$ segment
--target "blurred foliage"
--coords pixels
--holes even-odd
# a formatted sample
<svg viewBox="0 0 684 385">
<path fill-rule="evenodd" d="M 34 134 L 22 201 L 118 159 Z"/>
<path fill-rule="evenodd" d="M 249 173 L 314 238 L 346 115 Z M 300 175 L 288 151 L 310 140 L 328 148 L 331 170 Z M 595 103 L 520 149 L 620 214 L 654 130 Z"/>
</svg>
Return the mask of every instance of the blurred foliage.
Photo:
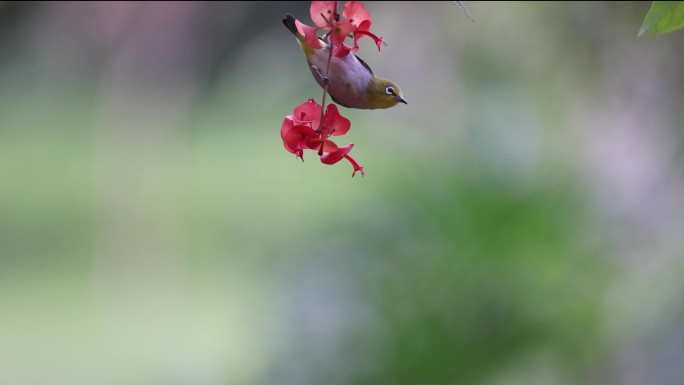
<svg viewBox="0 0 684 385">
<path fill-rule="evenodd" d="M 666 1 L 654 1 L 646 16 L 642 26 L 639 32 L 639 36 L 645 33 L 654 34 L 659 34 L 668 33 L 684 27 L 684 2 Z"/>
<path fill-rule="evenodd" d="M 578 374 L 590 369 L 597 354 L 598 321 L 601 299 L 595 294 L 603 290 L 608 266 L 600 258 L 601 244 L 577 241 L 591 239 L 593 227 L 586 213 L 576 210 L 581 199 L 569 183 L 550 180 L 522 191 L 470 173 L 461 167 L 442 176 L 445 184 L 436 190 L 397 181 L 392 190 L 403 192 L 390 197 L 383 208 L 369 208 L 376 219 L 361 223 L 338 223 L 328 231 L 333 234 L 336 228 L 354 228 L 357 233 L 327 246 L 345 257 L 344 278 L 354 281 L 372 314 L 372 320 L 350 331 L 341 339 L 339 356 L 357 366 L 337 365 L 339 358 L 324 357 L 303 368 L 305 383 L 318 383 L 334 377 L 336 383 L 355 384 L 374 383 L 415 384 L 486 383 L 497 370 L 532 360 L 533 366 L 538 363 L 562 362 L 561 370 Z M 352 239 L 373 239 L 369 243 L 355 244 Z M 288 383 L 298 383 L 303 378 L 297 377 Z M 283 365 L 293 366 L 291 357 Z M 365 258 L 369 255 L 378 256 L 370 261 Z M 582 377 L 571 378 L 571 382 L 580 381 Z"/>
</svg>

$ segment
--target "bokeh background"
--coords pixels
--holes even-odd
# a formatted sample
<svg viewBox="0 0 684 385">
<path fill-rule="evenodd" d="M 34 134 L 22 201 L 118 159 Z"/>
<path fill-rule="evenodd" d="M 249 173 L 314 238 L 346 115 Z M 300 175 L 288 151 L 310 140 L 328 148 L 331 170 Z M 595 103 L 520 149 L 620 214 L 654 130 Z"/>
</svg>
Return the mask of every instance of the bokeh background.
<svg viewBox="0 0 684 385">
<path fill-rule="evenodd" d="M 281 385 L 336 384 L 441 385 L 684 384 L 684 166 L 684 32 L 636 38 L 651 2 L 465 2 L 476 19 L 472 23 L 453 2 L 367 2 L 375 31 L 389 43 L 380 53 L 369 39 L 362 39 L 360 54 L 379 76 L 397 80 L 410 104 L 379 111 L 342 110 L 353 125 L 340 144 L 356 143 L 353 154 L 365 167 L 367 176 L 351 178 L 352 168 L 345 161 L 326 167 L 309 151 L 303 164 L 284 149 L 278 132 L 284 116 L 309 98 L 322 98 L 295 40 L 280 22 L 286 12 L 309 24 L 308 2 L 0 2 L 0 383 L 6 385 L 105 384 Z"/>
</svg>

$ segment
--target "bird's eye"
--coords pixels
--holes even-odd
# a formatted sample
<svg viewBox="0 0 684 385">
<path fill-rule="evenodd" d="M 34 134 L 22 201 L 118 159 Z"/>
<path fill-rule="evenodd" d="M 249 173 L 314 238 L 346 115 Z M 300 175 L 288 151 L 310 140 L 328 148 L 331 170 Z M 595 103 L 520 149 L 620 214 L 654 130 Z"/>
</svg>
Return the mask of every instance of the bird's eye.
<svg viewBox="0 0 684 385">
<path fill-rule="evenodd" d="M 388 86 L 387 88 L 386 86 L 386 93 L 389 95 L 394 95 L 394 88 L 392 86 Z"/>
</svg>

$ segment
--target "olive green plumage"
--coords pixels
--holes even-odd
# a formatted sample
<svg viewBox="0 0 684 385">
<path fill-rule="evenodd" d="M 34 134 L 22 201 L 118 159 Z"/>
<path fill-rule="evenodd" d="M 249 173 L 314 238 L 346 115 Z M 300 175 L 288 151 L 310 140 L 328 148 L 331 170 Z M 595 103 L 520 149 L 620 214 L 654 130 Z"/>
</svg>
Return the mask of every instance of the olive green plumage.
<svg viewBox="0 0 684 385">
<path fill-rule="evenodd" d="M 356 55 L 351 53 L 343 57 L 332 56 L 328 76 L 329 80 L 328 93 L 336 103 L 348 108 L 367 109 L 383 109 L 392 107 L 399 103 L 406 103 L 399 86 L 391 80 L 376 77 L 368 65 Z M 283 21 L 286 28 L 295 35 L 304 54 L 314 78 L 322 88 L 325 84 L 323 79 L 327 67 L 330 47 L 323 42 L 324 47 L 320 49 L 315 49 L 306 43 L 305 39 L 297 30 L 294 18 L 289 13 Z"/>
</svg>

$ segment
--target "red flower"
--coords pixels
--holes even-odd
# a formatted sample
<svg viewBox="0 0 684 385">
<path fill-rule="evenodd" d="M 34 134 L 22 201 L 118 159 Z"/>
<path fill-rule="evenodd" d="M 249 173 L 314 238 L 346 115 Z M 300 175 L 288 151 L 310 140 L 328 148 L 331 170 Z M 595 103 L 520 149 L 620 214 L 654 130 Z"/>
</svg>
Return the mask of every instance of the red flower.
<svg viewBox="0 0 684 385">
<path fill-rule="evenodd" d="M 310 13 L 312 21 L 320 28 L 327 30 L 330 30 L 336 21 L 334 15 L 338 12 L 335 8 L 337 3 L 336 1 L 312 1 L 310 8 Z"/>
<path fill-rule="evenodd" d="M 355 52 L 359 50 L 359 46 L 358 46 L 357 42 L 361 37 L 366 36 L 372 38 L 375 42 L 380 52 L 381 45 L 387 45 L 383 38 L 376 35 L 370 32 L 370 24 L 371 24 L 370 20 L 365 20 L 358 26 L 353 35 L 354 37 L 354 47 L 351 49 Z"/>
<path fill-rule="evenodd" d="M 294 120 L 289 116 L 285 118 L 281 127 L 281 136 L 286 150 L 294 154 L 303 161 L 303 151 L 309 147 L 308 142 L 311 140 L 319 138 L 316 133 L 311 127 L 304 125 L 295 125 Z"/>
<path fill-rule="evenodd" d="M 341 136 L 346 134 L 350 130 L 351 123 L 346 117 L 341 116 L 336 105 L 334 104 L 329 104 L 327 108 L 326 113 L 323 120 L 323 127 L 321 130 L 321 134 L 323 137 L 334 136 Z"/>
<path fill-rule="evenodd" d="M 322 163 L 330 165 L 334 164 L 344 158 L 348 160 L 352 165 L 354 169 L 352 176 L 353 177 L 358 170 L 363 177 L 365 175 L 364 168 L 352 157 L 348 155 L 352 148 L 353 148 L 354 144 L 353 143 L 348 146 L 343 147 L 339 147 L 336 151 L 329 152 L 325 152 L 321 155 L 321 159 Z"/>
<path fill-rule="evenodd" d="M 343 159 L 347 159 L 354 169 L 352 177 L 358 172 L 365 176 L 364 168 L 349 154 L 354 147 L 353 143 L 347 146 L 339 147 L 328 137 L 345 135 L 350 130 L 351 122 L 340 114 L 335 104 L 329 104 L 324 114 L 323 107 L 311 99 L 295 108 L 292 115 L 286 116 L 281 127 L 281 136 L 285 149 L 303 161 L 304 150 L 316 150 L 322 163 L 329 165 L 335 164 Z M 331 46 L 333 56 L 344 57 L 359 50 L 358 40 L 366 35 L 374 40 L 380 51 L 384 40 L 371 32 L 371 15 L 361 2 L 350 1 L 345 4 L 341 15 L 337 13 L 337 1 L 311 1 L 310 16 L 316 27 L 312 27 L 295 20 L 295 25 L 299 34 L 303 35 L 306 44 L 316 50 Z M 354 43 L 353 47 L 346 45 L 345 40 L 351 36 Z M 319 30 L 328 31 L 322 39 L 318 36 Z"/>
<path fill-rule="evenodd" d="M 319 49 L 323 48 L 323 47 L 317 33 L 318 29 L 314 28 L 302 23 L 296 19 L 295 24 L 299 33 L 303 35 L 305 38 L 306 43 L 310 46 L 315 49 Z"/>
<path fill-rule="evenodd" d="M 348 21 L 344 20 L 340 20 L 335 24 L 330 37 L 333 47 L 333 54 L 337 57 L 343 57 L 349 54 L 349 53 L 353 48 L 348 46 L 344 44 L 345 39 L 356 30 L 356 27 Z"/>
<path fill-rule="evenodd" d="M 333 54 L 337 57 L 344 57 L 351 51 L 357 52 L 359 50 L 358 41 L 362 37 L 367 36 L 373 39 L 380 50 L 382 44 L 386 45 L 382 37 L 376 35 L 370 31 L 371 23 L 371 18 L 370 14 L 362 3 L 355 1 L 350 1 L 345 4 L 341 19 L 335 8 L 337 2 L 333 1 L 311 1 L 310 14 L 313 22 L 319 28 L 314 28 L 302 23 L 297 20 L 295 22 L 299 33 L 303 35 L 308 45 L 315 49 L 323 48 L 318 36 L 318 30 L 330 31 L 330 41 L 333 47 Z M 344 44 L 345 40 L 351 35 L 355 43 L 353 47 Z"/>
<path fill-rule="evenodd" d="M 348 21 L 358 27 L 361 23 L 367 20 L 370 21 L 370 14 L 362 3 L 355 1 L 350 1 L 345 4 L 342 14 L 344 18 L 350 20 Z"/>
<path fill-rule="evenodd" d="M 281 127 L 281 135 L 284 145 L 287 150 L 303 160 L 303 151 L 306 149 L 314 149 L 321 152 L 326 151 L 335 151 L 337 148 L 336 144 L 330 140 L 322 139 L 317 131 L 320 124 L 320 120 L 322 109 L 313 99 L 309 99 L 308 101 L 294 109 L 294 114 L 286 117 Z"/>
<path fill-rule="evenodd" d="M 355 28 L 353 32 L 354 42 L 354 47 L 351 49 L 355 52 L 359 50 L 357 42 L 361 37 L 366 36 L 371 37 L 375 42 L 379 51 L 382 43 L 386 45 L 382 38 L 370 32 L 371 20 L 370 14 L 362 3 L 354 1 L 350 1 L 345 4 L 342 14 L 342 16 L 350 22 Z"/>
<path fill-rule="evenodd" d="M 322 107 L 311 98 L 308 101 L 295 108 L 294 113 L 293 119 L 299 123 L 308 124 L 315 130 L 317 130 L 319 125 L 322 112 Z"/>
<path fill-rule="evenodd" d="M 326 139 L 330 136 L 341 136 L 347 133 L 351 125 L 350 121 L 339 113 L 336 105 L 330 103 L 322 120 L 323 124 L 319 129 L 321 119 L 322 107 L 312 99 L 295 108 L 293 115 L 286 116 L 281 127 L 281 136 L 285 149 L 303 160 L 304 149 L 317 150 L 322 163 L 332 165 L 344 158 L 350 162 L 354 169 L 353 177 L 358 170 L 365 176 L 363 169 L 354 158 L 348 155 L 354 144 L 339 148 L 333 141 Z"/>
</svg>

